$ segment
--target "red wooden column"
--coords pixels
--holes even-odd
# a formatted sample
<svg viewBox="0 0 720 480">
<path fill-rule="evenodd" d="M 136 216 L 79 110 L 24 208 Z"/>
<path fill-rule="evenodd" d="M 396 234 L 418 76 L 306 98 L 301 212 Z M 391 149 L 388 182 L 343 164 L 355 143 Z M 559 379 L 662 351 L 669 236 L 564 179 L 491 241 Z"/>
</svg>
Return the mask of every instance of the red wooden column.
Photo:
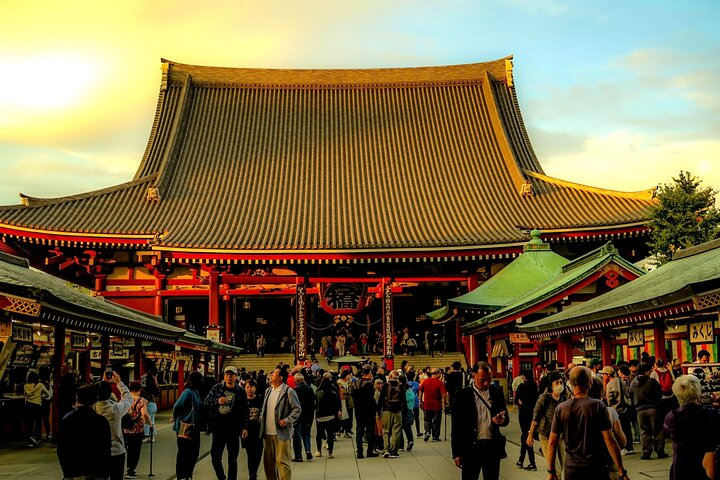
<svg viewBox="0 0 720 480">
<path fill-rule="evenodd" d="M 307 359 L 308 342 L 307 333 L 308 326 L 307 317 L 307 286 L 303 278 L 296 278 L 296 292 L 295 303 L 296 311 L 295 319 L 296 323 L 295 330 L 296 341 L 295 356 L 295 362 Z"/>
<path fill-rule="evenodd" d="M 383 279 L 381 286 L 383 294 L 382 312 L 383 334 L 383 355 L 385 359 L 387 370 L 392 370 L 394 366 L 393 337 L 393 331 L 394 327 L 393 323 L 393 310 L 392 287 L 392 282 L 388 279 Z"/>
<path fill-rule="evenodd" d="M 137 338 L 136 337 L 134 348 L 134 367 L 133 372 L 134 376 L 134 380 L 140 380 L 144 370 L 143 366 L 142 345 L 142 340 Z"/>
<path fill-rule="evenodd" d="M 653 328 L 654 332 L 655 354 L 656 359 L 660 359 L 667 360 L 667 355 L 665 345 L 666 345 L 665 338 L 665 325 L 664 320 L 660 319 L 654 321 Z"/>
<path fill-rule="evenodd" d="M 58 413 L 58 409 L 59 387 L 61 382 L 62 368 L 65 357 L 65 336 L 66 330 L 64 325 L 57 324 L 54 329 L 54 336 L 53 373 L 53 389 L 52 412 L 52 423 L 51 427 L 53 439 L 57 439 L 60 419 Z"/>
<path fill-rule="evenodd" d="M 601 336 L 601 358 L 603 366 L 607 366 L 612 365 L 612 339 L 609 332 L 602 332 Z"/>
<path fill-rule="evenodd" d="M 164 305 L 163 298 L 160 293 L 165 289 L 166 275 L 158 273 L 156 269 L 153 273 L 155 277 L 155 287 L 154 310 L 154 314 L 159 316 L 163 316 L 164 312 Z"/>
<path fill-rule="evenodd" d="M 513 344 L 513 364 L 512 379 L 520 375 L 520 358 L 519 354 L 520 348 L 520 344 Z"/>
<path fill-rule="evenodd" d="M 97 292 L 101 292 L 105 290 L 106 280 L 106 275 L 102 274 L 95 274 L 94 290 Z"/>
<path fill-rule="evenodd" d="M 232 320 L 233 316 L 232 307 L 232 296 L 226 295 L 223 299 L 225 302 L 225 344 L 231 344 L 232 328 Z"/>
<path fill-rule="evenodd" d="M 219 326 L 219 272 L 215 269 L 211 269 L 209 278 L 209 327 L 218 328 Z"/>
<path fill-rule="evenodd" d="M 565 335 L 558 338 L 557 345 L 557 357 L 558 361 L 562 362 L 566 366 L 572 362 L 573 355 L 572 354 L 573 347 L 572 346 L 572 341 L 570 336 Z"/>
</svg>

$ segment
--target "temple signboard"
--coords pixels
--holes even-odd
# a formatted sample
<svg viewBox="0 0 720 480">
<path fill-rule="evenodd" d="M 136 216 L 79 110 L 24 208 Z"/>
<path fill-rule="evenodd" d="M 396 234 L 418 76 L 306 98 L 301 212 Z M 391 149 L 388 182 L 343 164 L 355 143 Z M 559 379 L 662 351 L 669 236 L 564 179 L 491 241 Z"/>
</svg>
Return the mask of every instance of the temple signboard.
<svg viewBox="0 0 720 480">
<path fill-rule="evenodd" d="M 297 322 L 296 331 L 296 359 L 306 359 L 308 342 L 307 337 L 307 307 L 306 300 L 307 286 L 303 282 L 296 285 L 296 318 Z"/>
<path fill-rule="evenodd" d="M 385 358 L 393 358 L 393 324 L 392 301 L 392 283 L 387 283 L 383 285 L 383 321 L 384 355 Z"/>
</svg>

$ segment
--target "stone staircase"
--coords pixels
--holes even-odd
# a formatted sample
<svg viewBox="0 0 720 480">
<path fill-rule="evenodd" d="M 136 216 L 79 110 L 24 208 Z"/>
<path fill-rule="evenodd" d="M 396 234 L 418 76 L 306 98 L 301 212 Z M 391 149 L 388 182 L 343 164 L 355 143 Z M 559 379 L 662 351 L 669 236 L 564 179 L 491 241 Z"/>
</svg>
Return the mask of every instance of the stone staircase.
<svg viewBox="0 0 720 480">
<path fill-rule="evenodd" d="M 264 357 L 258 357 L 254 354 L 239 355 L 232 357 L 227 357 L 224 362 L 224 366 L 232 365 L 240 370 L 243 366 L 247 372 L 263 370 L 266 372 L 272 371 L 280 362 L 291 365 L 294 364 L 294 355 L 289 353 L 281 354 L 268 354 Z M 426 355 L 417 354 L 413 356 L 405 355 L 395 355 L 395 368 L 399 368 L 403 360 L 406 360 L 418 371 L 423 368 L 427 367 L 444 369 L 449 366 L 455 361 L 459 361 L 463 367 L 467 367 L 464 355 L 458 352 L 446 352 L 441 355 L 437 354 L 433 357 Z M 339 364 L 332 362 L 328 364 L 324 357 L 317 356 L 321 367 L 326 370 L 337 370 Z M 375 355 L 370 355 L 370 359 L 377 362 L 380 358 Z"/>
</svg>

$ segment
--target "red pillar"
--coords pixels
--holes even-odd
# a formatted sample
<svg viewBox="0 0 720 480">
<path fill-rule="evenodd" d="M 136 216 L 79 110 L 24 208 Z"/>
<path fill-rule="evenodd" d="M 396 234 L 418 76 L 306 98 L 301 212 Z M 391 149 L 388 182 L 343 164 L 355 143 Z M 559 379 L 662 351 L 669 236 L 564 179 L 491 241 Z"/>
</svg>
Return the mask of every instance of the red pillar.
<svg viewBox="0 0 720 480">
<path fill-rule="evenodd" d="M 601 355 L 602 365 L 605 366 L 612 365 L 612 340 L 611 336 L 608 331 L 601 334 Z"/>
<path fill-rule="evenodd" d="M 156 290 L 154 302 L 154 314 L 162 317 L 164 313 L 164 305 L 163 298 L 161 294 L 165 287 L 165 282 L 166 276 L 155 271 L 154 273 L 155 279 L 155 290 Z"/>
<path fill-rule="evenodd" d="M 232 297 L 227 296 L 224 298 L 225 302 L 225 344 L 231 344 L 232 328 Z"/>
<path fill-rule="evenodd" d="M 513 366 L 512 377 L 513 379 L 518 376 L 520 375 L 520 367 L 519 344 L 515 344 L 514 346 L 513 344 Z"/>
<path fill-rule="evenodd" d="M 214 270 L 210 270 L 209 285 L 209 325 L 216 328 L 219 327 L 219 272 L 213 269 Z"/>
<path fill-rule="evenodd" d="M 105 290 L 105 285 L 106 275 L 102 274 L 95 274 L 94 290 L 97 292 L 101 292 Z"/>
<path fill-rule="evenodd" d="M 665 322 L 661 319 L 655 321 L 653 325 L 654 335 L 655 351 L 655 355 L 656 359 L 660 359 L 667 360 L 667 355 L 665 345 Z"/>
<path fill-rule="evenodd" d="M 472 291 L 478 287 L 478 274 L 476 273 L 472 273 L 468 275 L 468 292 Z"/>
<path fill-rule="evenodd" d="M 55 344 L 54 348 L 53 367 L 53 389 L 52 412 L 52 424 L 51 426 L 53 438 L 58 439 L 59 422 L 60 420 L 58 413 L 58 404 L 60 380 L 62 373 L 62 367 L 65 357 L 65 326 L 61 324 L 56 324 L 54 331 L 54 340 Z"/>
<path fill-rule="evenodd" d="M 557 343 L 557 357 L 558 361 L 562 362 L 565 367 L 572 362 L 573 355 L 572 354 L 572 342 L 570 336 L 559 336 Z"/>
</svg>

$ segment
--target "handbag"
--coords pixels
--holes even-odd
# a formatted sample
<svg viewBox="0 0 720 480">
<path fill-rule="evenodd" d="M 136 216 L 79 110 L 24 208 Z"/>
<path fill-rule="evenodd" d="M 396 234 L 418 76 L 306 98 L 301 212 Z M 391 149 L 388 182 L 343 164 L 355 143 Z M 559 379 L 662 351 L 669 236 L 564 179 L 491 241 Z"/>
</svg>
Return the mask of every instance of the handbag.
<svg viewBox="0 0 720 480">
<path fill-rule="evenodd" d="M 384 433 L 382 421 L 380 417 L 376 417 L 375 420 L 375 435 L 378 436 L 383 436 Z"/>
<path fill-rule="evenodd" d="M 345 399 L 344 398 L 341 402 L 341 420 L 346 420 L 350 418 L 349 415 Z"/>
<path fill-rule="evenodd" d="M 194 401 L 191 400 L 192 406 L 189 419 L 190 419 L 190 422 L 186 422 L 181 420 L 177 434 L 178 438 L 188 439 L 192 439 L 195 433 L 195 426 L 193 421 L 195 417 L 194 413 L 195 411 Z"/>
</svg>

